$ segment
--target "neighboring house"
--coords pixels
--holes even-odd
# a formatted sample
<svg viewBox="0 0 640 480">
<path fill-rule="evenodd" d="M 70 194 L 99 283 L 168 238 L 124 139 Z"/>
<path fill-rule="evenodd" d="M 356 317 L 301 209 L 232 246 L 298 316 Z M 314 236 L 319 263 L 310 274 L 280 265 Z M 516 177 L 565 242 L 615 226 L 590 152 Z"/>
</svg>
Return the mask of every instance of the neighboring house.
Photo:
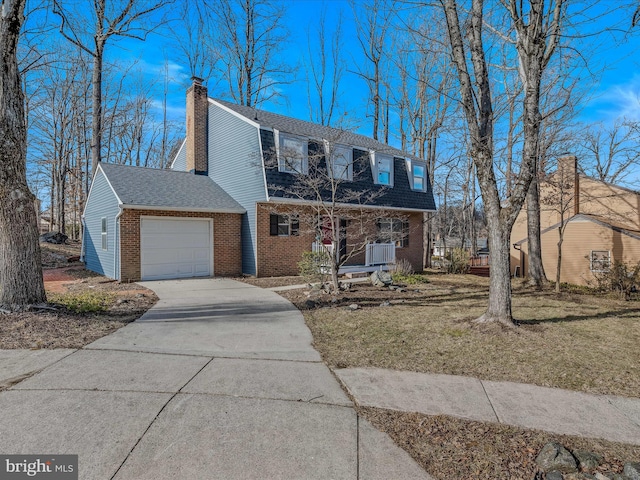
<svg viewBox="0 0 640 480">
<path fill-rule="evenodd" d="M 605 271 L 616 261 L 637 263 L 640 259 L 640 194 L 626 188 L 610 184 L 579 174 L 575 155 L 558 159 L 558 171 L 550 177 L 549 181 L 540 183 L 541 213 L 541 245 L 543 264 L 547 278 L 554 280 L 557 268 L 560 213 L 564 213 L 565 230 L 563 238 L 562 253 L 561 281 L 574 284 L 589 284 L 595 280 L 594 274 Z M 515 222 L 511 237 L 511 273 L 518 276 L 527 275 L 528 245 L 525 205 Z M 560 171 L 564 172 L 565 182 L 554 180 Z M 559 191 L 561 187 L 565 208 L 559 200 Z"/>
<path fill-rule="evenodd" d="M 417 271 L 422 269 L 424 212 L 436 210 L 425 161 L 364 136 L 208 98 L 206 88 L 195 78 L 194 83 L 187 93 L 187 137 L 168 171 L 108 165 L 102 164 L 95 175 L 84 216 L 87 235 L 85 254 L 88 268 L 122 280 L 165 278 L 206 274 L 195 264 L 191 270 L 179 266 L 185 249 L 184 230 L 177 222 L 185 218 L 204 217 L 212 220 L 213 235 L 209 244 L 212 266 L 207 275 L 249 274 L 263 277 L 297 274 L 303 251 L 311 251 L 317 235 L 305 233 L 293 216 L 274 211 L 274 206 L 293 205 L 295 200 L 288 192 L 293 186 L 297 173 L 292 173 L 289 163 L 277 161 L 275 169 L 265 160 L 279 154 L 281 145 L 294 149 L 304 155 L 327 139 L 338 139 L 343 157 L 350 160 L 348 188 L 358 190 L 380 189 L 380 193 L 366 208 L 381 209 L 402 213 L 405 222 L 381 222 L 379 228 L 389 230 L 402 229 L 403 238 L 393 245 L 395 259 L 407 258 Z M 173 268 L 151 270 L 146 268 L 147 251 L 155 242 L 163 243 L 163 257 L 177 258 Z M 238 244 L 232 253 L 230 242 L 223 254 L 216 232 L 227 235 L 227 243 L 233 237 Z M 235 259 L 223 268 L 217 267 L 228 255 Z M 362 264 L 366 261 L 364 253 L 351 259 Z M 107 236 L 107 250 L 101 244 L 103 235 Z M 346 236 L 351 235 L 351 228 L 345 221 Z M 103 234 L 105 220 L 107 233 Z"/>
</svg>

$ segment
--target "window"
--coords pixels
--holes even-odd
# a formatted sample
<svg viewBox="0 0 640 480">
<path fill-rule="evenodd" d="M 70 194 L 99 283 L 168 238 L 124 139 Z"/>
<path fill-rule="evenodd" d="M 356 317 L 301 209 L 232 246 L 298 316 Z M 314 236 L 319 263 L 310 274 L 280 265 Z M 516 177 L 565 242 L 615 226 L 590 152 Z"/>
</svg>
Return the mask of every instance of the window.
<svg viewBox="0 0 640 480">
<path fill-rule="evenodd" d="M 374 167 L 374 183 L 381 185 L 393 186 L 393 158 L 391 155 L 383 154 L 376 152 L 372 152 L 372 155 Z"/>
<path fill-rule="evenodd" d="M 299 236 L 299 221 L 297 216 L 270 214 L 270 236 Z"/>
<path fill-rule="evenodd" d="M 593 272 L 605 272 L 609 271 L 611 263 L 610 255 L 610 251 L 591 251 L 590 258 L 590 270 Z"/>
<path fill-rule="evenodd" d="M 107 219 L 106 217 L 102 217 L 101 222 L 101 246 L 103 250 L 107 250 L 107 245 L 108 247 L 107 240 Z"/>
<path fill-rule="evenodd" d="M 276 131 L 275 132 L 278 158 L 278 167 L 280 172 L 299 174 L 306 174 L 308 166 L 308 139 Z"/>
<path fill-rule="evenodd" d="M 353 149 L 349 147 L 341 145 L 335 145 L 331 148 L 328 144 L 328 142 L 325 142 L 325 152 L 330 152 L 331 156 L 330 161 L 327 162 L 329 173 L 333 178 L 341 180 L 353 180 Z"/>
<path fill-rule="evenodd" d="M 411 162 L 412 184 L 412 189 L 419 191 L 425 191 L 426 185 L 426 165 L 412 160 Z"/>
<path fill-rule="evenodd" d="M 398 219 L 387 218 L 378 220 L 378 243 L 395 243 L 396 247 L 409 247 L 409 222 Z"/>
</svg>

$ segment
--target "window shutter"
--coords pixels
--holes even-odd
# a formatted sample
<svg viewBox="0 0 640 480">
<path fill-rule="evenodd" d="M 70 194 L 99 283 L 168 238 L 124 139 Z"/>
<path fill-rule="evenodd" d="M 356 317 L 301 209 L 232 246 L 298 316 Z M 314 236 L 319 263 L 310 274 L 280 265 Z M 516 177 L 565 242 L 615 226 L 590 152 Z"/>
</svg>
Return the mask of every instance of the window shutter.
<svg viewBox="0 0 640 480">
<path fill-rule="evenodd" d="M 292 236 L 298 236 L 299 234 L 299 220 L 296 216 L 291 218 L 290 228 L 291 232 L 290 232 Z"/>
<path fill-rule="evenodd" d="M 270 236 L 278 236 L 278 215 L 272 214 L 270 214 Z"/>
</svg>

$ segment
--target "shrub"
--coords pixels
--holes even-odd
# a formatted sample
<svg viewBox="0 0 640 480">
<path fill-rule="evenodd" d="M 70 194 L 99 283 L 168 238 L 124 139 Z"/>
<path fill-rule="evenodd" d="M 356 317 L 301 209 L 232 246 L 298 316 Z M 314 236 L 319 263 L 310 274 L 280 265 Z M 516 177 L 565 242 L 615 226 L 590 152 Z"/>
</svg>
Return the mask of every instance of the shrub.
<svg viewBox="0 0 640 480">
<path fill-rule="evenodd" d="M 76 313 L 90 313 L 104 311 L 110 306 L 114 298 L 113 294 L 104 292 L 88 291 L 90 292 L 55 294 L 48 294 L 50 303 L 56 304 Z"/>
<path fill-rule="evenodd" d="M 298 267 L 300 275 L 308 282 L 316 282 L 318 281 L 324 283 L 327 279 L 329 271 L 328 265 L 330 260 L 328 252 L 313 252 L 308 251 L 303 252 L 301 261 L 298 262 Z"/>
<path fill-rule="evenodd" d="M 399 273 L 393 273 L 392 277 L 394 284 L 402 284 L 409 285 L 424 284 L 429 283 L 427 276 L 425 275 L 413 273 L 408 275 L 406 275 Z"/>
<path fill-rule="evenodd" d="M 638 285 L 640 285 L 640 262 L 634 265 L 626 263 L 616 260 L 609 270 L 605 272 L 594 273 L 597 289 L 606 292 L 616 292 L 626 300 L 630 300 L 632 293 L 636 291 Z"/>
<path fill-rule="evenodd" d="M 392 275 L 401 274 L 399 275 L 409 276 L 414 274 L 414 269 L 410 262 L 406 259 L 402 259 L 393 264 L 388 266 L 388 270 Z"/>
<path fill-rule="evenodd" d="M 461 248 L 456 248 L 447 253 L 448 266 L 447 267 L 448 273 L 457 274 L 463 274 L 468 272 L 469 270 L 470 255 L 468 251 Z"/>
</svg>

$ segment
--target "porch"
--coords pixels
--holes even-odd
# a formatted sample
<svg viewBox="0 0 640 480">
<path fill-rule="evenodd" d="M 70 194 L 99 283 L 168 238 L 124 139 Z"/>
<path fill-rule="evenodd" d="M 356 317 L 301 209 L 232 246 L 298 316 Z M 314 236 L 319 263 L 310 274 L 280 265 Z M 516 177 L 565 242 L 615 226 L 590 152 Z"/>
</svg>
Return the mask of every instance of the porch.
<svg viewBox="0 0 640 480">
<path fill-rule="evenodd" d="M 485 277 L 490 277 L 490 255 L 478 255 L 470 258 L 469 267 L 469 273 L 473 275 Z"/>
<path fill-rule="evenodd" d="M 390 265 L 396 264 L 396 245 L 393 243 L 368 243 L 365 248 L 365 260 L 364 264 L 350 265 L 344 265 L 339 268 L 338 274 L 359 273 L 368 273 L 379 270 L 388 270 Z M 313 253 L 325 253 L 328 255 L 334 255 L 334 245 L 330 244 L 325 244 L 313 241 L 312 248 Z"/>
</svg>

